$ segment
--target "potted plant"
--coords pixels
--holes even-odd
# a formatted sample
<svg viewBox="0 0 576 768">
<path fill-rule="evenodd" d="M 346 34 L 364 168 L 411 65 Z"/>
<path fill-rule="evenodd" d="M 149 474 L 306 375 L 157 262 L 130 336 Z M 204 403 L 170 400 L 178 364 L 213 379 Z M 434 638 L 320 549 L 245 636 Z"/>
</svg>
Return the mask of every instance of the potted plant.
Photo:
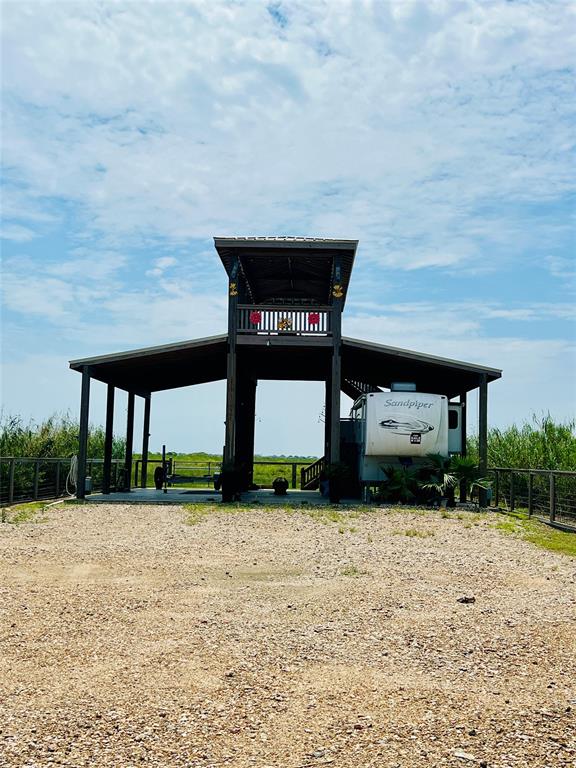
<svg viewBox="0 0 576 768">
<path fill-rule="evenodd" d="M 326 467 L 326 475 L 328 482 L 328 493 L 330 502 L 336 504 L 340 502 L 342 496 L 346 491 L 351 481 L 352 476 L 349 467 L 342 462 L 334 462 Z"/>
<path fill-rule="evenodd" d="M 470 494 L 471 499 L 476 496 L 478 509 L 479 503 L 478 497 L 480 489 L 488 491 L 491 489 L 491 483 L 489 479 L 483 476 L 473 457 L 464 456 L 453 456 L 451 460 L 451 467 L 455 476 L 464 486 L 465 492 Z"/>
<path fill-rule="evenodd" d="M 233 462 L 225 462 L 222 466 L 221 472 L 218 480 L 222 493 L 222 503 L 229 503 L 238 500 L 240 492 L 240 485 L 241 479 L 239 470 Z"/>
<path fill-rule="evenodd" d="M 154 471 L 154 482 L 156 490 L 162 490 L 163 485 L 165 480 L 165 469 L 162 465 L 158 465 Z"/>
<path fill-rule="evenodd" d="M 440 454 L 427 454 L 427 458 L 430 465 L 431 472 L 426 480 L 420 482 L 420 488 L 427 492 L 432 492 L 433 496 L 433 503 L 436 502 L 443 507 L 449 506 L 451 507 L 455 506 L 454 490 L 457 480 L 457 478 L 452 469 L 451 459 L 445 457 Z"/>
<path fill-rule="evenodd" d="M 289 485 L 288 480 L 284 477 L 278 476 L 280 477 L 275 478 L 272 484 L 274 491 L 275 495 L 286 495 Z"/>
<path fill-rule="evenodd" d="M 390 465 L 382 469 L 387 479 L 380 486 L 377 498 L 380 501 L 394 503 L 408 503 L 412 502 L 416 499 L 418 487 L 416 470 L 404 466 L 398 467 Z"/>
</svg>

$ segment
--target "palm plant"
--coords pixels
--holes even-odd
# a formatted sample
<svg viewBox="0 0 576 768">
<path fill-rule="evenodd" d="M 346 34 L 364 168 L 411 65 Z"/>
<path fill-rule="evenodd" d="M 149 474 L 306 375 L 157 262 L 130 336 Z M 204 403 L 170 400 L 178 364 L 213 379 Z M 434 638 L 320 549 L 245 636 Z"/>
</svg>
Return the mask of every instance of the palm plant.
<svg viewBox="0 0 576 768">
<path fill-rule="evenodd" d="M 466 493 L 470 493 L 470 497 L 478 497 L 480 489 L 487 490 L 492 486 L 488 478 L 484 477 L 474 458 L 470 456 L 453 456 L 450 461 L 451 468 L 457 480 L 464 483 Z"/>
<path fill-rule="evenodd" d="M 416 499 L 418 488 L 418 484 L 417 473 L 412 468 L 388 466 L 383 470 L 387 478 L 386 482 L 381 485 L 379 491 L 379 495 L 382 501 L 408 503 Z"/>
<path fill-rule="evenodd" d="M 431 473 L 429 477 L 426 481 L 420 483 L 420 488 L 425 491 L 430 492 L 441 499 L 446 498 L 450 506 L 454 506 L 454 488 L 457 481 L 457 477 L 452 470 L 451 459 L 438 454 L 431 453 L 426 456 L 430 465 Z"/>
</svg>

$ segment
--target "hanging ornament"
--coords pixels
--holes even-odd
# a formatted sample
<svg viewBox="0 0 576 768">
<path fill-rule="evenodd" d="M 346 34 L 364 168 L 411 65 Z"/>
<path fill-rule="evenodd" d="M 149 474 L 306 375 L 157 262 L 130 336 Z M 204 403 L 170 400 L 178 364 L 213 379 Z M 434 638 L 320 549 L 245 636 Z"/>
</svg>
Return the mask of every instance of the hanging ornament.
<svg viewBox="0 0 576 768">
<path fill-rule="evenodd" d="M 237 284 L 236 282 L 230 282 L 229 287 L 229 294 L 232 298 L 233 297 L 238 295 Z"/>
<path fill-rule="evenodd" d="M 319 325 L 320 319 L 320 314 L 317 312 L 310 312 L 308 315 L 308 324 L 311 326 L 315 326 Z"/>
<path fill-rule="evenodd" d="M 256 325 L 260 324 L 261 320 L 261 312 L 259 311 L 254 310 L 250 312 L 249 317 L 250 323 Z"/>
<path fill-rule="evenodd" d="M 335 299 L 336 298 L 342 298 L 343 296 L 343 286 L 337 283 L 333 285 L 332 294 Z"/>
<path fill-rule="evenodd" d="M 290 318 L 286 317 L 281 317 L 278 323 L 278 329 L 283 331 L 290 330 L 292 327 L 292 321 Z"/>
</svg>

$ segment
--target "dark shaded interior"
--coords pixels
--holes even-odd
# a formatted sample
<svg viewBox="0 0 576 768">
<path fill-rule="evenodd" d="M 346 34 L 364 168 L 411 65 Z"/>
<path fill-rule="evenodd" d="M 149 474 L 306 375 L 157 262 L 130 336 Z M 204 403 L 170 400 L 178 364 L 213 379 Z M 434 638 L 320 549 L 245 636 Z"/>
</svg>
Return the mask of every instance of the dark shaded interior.
<svg viewBox="0 0 576 768">
<path fill-rule="evenodd" d="M 69 366 L 77 371 L 89 365 L 91 377 L 135 393 L 145 393 L 171 389 L 226 379 L 227 336 L 218 336 L 161 347 L 156 347 L 101 357 L 72 361 Z M 344 338 L 342 342 L 342 389 L 346 391 L 345 380 L 356 381 L 386 388 L 394 381 L 410 381 L 416 383 L 418 391 L 445 395 L 453 397 L 478 387 L 482 374 L 487 373 L 488 383 L 500 377 L 500 371 L 462 362 L 428 356 L 406 350 Z M 287 380 L 326 380 L 330 371 L 332 347 L 329 339 L 266 337 L 246 338 L 238 348 L 238 367 L 254 379 Z"/>
<path fill-rule="evenodd" d="M 331 293 L 334 282 L 333 266 L 334 256 L 339 253 L 341 260 L 340 282 L 345 298 L 353 265 L 357 241 L 314 240 L 296 239 L 291 240 L 215 238 L 215 246 L 230 278 L 236 257 L 239 259 L 240 273 L 238 277 L 240 301 L 256 304 L 272 304 L 280 302 L 284 305 L 293 301 L 301 305 L 325 305 L 333 303 Z"/>
</svg>

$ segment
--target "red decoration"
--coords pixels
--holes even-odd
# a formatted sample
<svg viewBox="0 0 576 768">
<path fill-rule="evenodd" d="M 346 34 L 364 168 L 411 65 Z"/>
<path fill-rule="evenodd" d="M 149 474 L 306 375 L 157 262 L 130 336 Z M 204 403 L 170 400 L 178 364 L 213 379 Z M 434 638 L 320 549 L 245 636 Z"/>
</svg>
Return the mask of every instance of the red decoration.
<svg viewBox="0 0 576 768">
<path fill-rule="evenodd" d="M 317 312 L 310 312 L 308 316 L 308 321 L 310 326 L 315 326 L 319 324 L 320 320 L 320 314 Z"/>
<path fill-rule="evenodd" d="M 251 311 L 249 317 L 250 321 L 252 324 L 257 325 L 261 322 L 261 312 L 259 311 Z"/>
</svg>

